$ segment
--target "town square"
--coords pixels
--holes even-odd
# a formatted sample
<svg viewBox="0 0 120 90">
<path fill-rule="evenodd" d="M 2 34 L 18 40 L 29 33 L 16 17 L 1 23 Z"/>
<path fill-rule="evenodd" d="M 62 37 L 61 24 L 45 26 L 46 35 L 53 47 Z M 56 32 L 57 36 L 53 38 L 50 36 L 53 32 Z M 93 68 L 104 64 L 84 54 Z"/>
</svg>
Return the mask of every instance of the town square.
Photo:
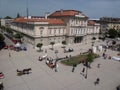
<svg viewBox="0 0 120 90">
<path fill-rule="evenodd" d="M 0 0 L 0 90 L 120 90 L 120 11 L 119 13 L 120 1 L 118 0 L 76 0 L 72 1 L 68 0 L 52 0 L 54 1 L 46 0 Z"/>
</svg>

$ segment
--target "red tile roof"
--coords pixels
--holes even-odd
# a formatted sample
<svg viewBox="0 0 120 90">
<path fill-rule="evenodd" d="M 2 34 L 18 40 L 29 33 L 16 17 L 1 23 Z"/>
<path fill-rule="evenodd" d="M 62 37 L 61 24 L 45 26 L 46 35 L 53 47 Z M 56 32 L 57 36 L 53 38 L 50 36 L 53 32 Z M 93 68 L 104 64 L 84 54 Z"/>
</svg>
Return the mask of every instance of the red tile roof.
<svg viewBox="0 0 120 90">
<path fill-rule="evenodd" d="M 59 24 L 65 24 L 63 20 L 61 19 L 54 19 L 50 18 L 52 19 L 48 18 L 49 19 L 42 18 L 38 18 L 34 19 L 34 18 L 29 19 L 21 18 L 16 18 L 14 21 L 14 22 L 19 23 L 33 22 L 48 22 L 48 24 L 56 24 L 54 25 Z"/>
<path fill-rule="evenodd" d="M 19 17 L 21 18 L 17 18 L 12 22 L 23 23 L 27 22 L 26 18 L 25 20 L 24 17 Z"/>
<path fill-rule="evenodd" d="M 90 26 L 91 25 L 95 25 L 95 22 L 92 20 L 88 20 L 88 25 Z"/>
<path fill-rule="evenodd" d="M 80 11 L 72 10 L 58 10 L 60 11 L 56 11 L 49 16 L 74 16 L 80 14 L 78 13 L 82 13 Z"/>
<path fill-rule="evenodd" d="M 49 24 L 65 24 L 65 22 L 63 20 L 59 19 L 48 19 Z"/>
</svg>

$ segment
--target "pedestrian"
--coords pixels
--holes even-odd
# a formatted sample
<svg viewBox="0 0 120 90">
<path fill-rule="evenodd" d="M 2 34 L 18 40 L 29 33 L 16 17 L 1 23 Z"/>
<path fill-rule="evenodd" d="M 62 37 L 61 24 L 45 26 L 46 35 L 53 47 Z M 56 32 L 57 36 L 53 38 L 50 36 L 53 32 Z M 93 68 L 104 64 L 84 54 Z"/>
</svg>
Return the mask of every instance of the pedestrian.
<svg viewBox="0 0 120 90">
<path fill-rule="evenodd" d="M 99 84 L 100 80 L 98 77 L 94 83 L 95 85 Z"/>
<path fill-rule="evenodd" d="M 97 67 L 100 68 L 100 65 L 102 64 L 98 64 Z"/>
<path fill-rule="evenodd" d="M 102 56 L 105 57 L 105 53 L 103 53 Z"/>
<path fill-rule="evenodd" d="M 47 49 L 45 49 L 45 53 L 47 53 Z"/>
<path fill-rule="evenodd" d="M 99 84 L 100 80 L 98 77 L 96 80 L 97 84 Z"/>
<path fill-rule="evenodd" d="M 58 72 L 58 65 L 59 64 L 55 63 L 55 72 Z"/>
<path fill-rule="evenodd" d="M 72 72 L 74 72 L 75 68 L 74 66 L 72 69 Z"/>
<path fill-rule="evenodd" d="M 11 54 L 9 52 L 9 57 L 11 57 Z"/>
<path fill-rule="evenodd" d="M 0 90 L 3 90 L 4 89 L 3 82 L 0 82 Z"/>
<path fill-rule="evenodd" d="M 75 65 L 73 65 L 72 71 L 73 73 L 75 69 Z"/>
<path fill-rule="evenodd" d="M 84 73 L 85 69 L 86 68 L 83 68 L 82 73 Z"/>
</svg>

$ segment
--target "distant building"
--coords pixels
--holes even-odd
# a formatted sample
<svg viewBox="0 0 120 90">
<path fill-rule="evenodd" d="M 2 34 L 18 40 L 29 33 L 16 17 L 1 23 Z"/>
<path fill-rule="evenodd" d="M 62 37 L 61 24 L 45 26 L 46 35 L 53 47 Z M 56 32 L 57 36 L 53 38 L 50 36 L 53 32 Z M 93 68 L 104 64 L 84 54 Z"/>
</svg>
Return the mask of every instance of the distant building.
<svg viewBox="0 0 120 90">
<path fill-rule="evenodd" d="M 30 16 L 27 18 L 24 17 L 15 19 L 12 23 L 11 26 L 12 29 L 16 32 L 21 32 L 23 35 L 24 40 L 36 46 L 37 43 L 43 43 L 43 45 L 49 45 L 51 41 L 52 42 L 55 42 L 55 44 L 61 44 L 64 40 L 69 44 L 76 43 L 80 43 L 84 41 L 85 41 L 87 35 L 91 35 L 99 33 L 99 28 L 97 24 L 95 23 L 93 24 L 89 23 L 88 25 L 88 17 L 81 12 L 76 10 L 59 10 L 57 11 L 56 11 L 51 14 L 46 13 L 45 17 L 34 16 Z M 89 37 L 88 39 L 90 39 Z"/>
<path fill-rule="evenodd" d="M 110 29 L 120 30 L 120 18 L 116 18 L 108 17 L 104 17 L 100 18 L 100 21 L 99 21 L 101 25 L 101 28 L 102 32 L 105 32 Z"/>
<path fill-rule="evenodd" d="M 12 23 L 14 19 L 1 19 L 1 26 L 10 27 L 11 23 L 11 21 Z"/>
<path fill-rule="evenodd" d="M 100 24 L 95 22 L 94 20 L 88 20 L 88 34 L 99 34 L 100 30 Z"/>
</svg>

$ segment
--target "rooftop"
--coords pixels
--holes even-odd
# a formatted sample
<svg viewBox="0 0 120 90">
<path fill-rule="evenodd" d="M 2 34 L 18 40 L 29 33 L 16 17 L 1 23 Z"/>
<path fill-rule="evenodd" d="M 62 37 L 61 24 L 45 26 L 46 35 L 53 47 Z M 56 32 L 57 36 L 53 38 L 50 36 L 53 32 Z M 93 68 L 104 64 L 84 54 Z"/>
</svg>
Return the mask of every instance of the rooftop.
<svg viewBox="0 0 120 90">
<path fill-rule="evenodd" d="M 17 18 L 13 21 L 17 23 L 21 23 L 34 22 L 48 22 L 48 24 L 65 24 L 63 20 L 59 19 L 47 18 L 48 19 L 44 18 L 27 18 L 29 19 L 23 17 Z"/>
</svg>

